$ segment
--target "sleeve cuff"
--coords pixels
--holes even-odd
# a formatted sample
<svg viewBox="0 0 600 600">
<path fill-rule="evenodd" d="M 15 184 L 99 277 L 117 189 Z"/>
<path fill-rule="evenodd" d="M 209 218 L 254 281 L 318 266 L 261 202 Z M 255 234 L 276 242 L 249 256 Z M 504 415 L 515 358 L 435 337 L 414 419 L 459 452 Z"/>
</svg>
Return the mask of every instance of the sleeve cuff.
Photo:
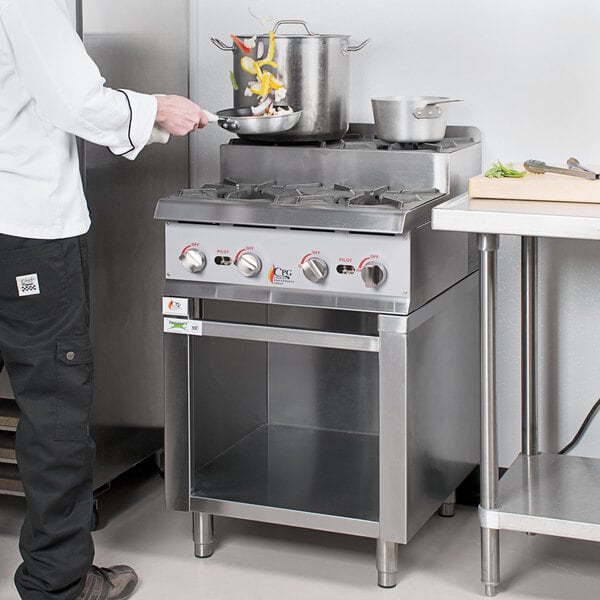
<svg viewBox="0 0 600 600">
<path fill-rule="evenodd" d="M 119 90 L 124 96 L 125 101 L 127 102 L 130 115 L 128 137 L 129 145 L 126 147 L 116 147 L 112 146 L 108 149 L 114 154 L 132 160 L 136 158 L 144 147 L 150 142 L 155 124 L 157 109 L 157 101 L 154 96 L 135 92 L 128 90 Z"/>
<path fill-rule="evenodd" d="M 164 129 L 158 125 L 155 124 L 153 128 L 149 139 L 147 145 L 154 143 L 166 144 L 170 138 L 170 134 Z"/>
</svg>

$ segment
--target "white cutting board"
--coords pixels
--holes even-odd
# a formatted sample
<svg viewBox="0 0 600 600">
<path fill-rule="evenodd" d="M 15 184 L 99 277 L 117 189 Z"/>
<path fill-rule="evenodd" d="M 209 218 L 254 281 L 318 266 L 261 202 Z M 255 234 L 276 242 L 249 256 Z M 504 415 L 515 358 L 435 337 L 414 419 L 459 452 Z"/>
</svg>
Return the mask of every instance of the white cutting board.
<svg viewBox="0 0 600 600">
<path fill-rule="evenodd" d="M 469 181 L 468 191 L 470 198 L 550 201 L 600 203 L 600 180 L 590 180 L 564 175 L 549 173 L 539 175 L 528 173 L 523 178 L 488 178 L 483 175 L 472 177 Z"/>
</svg>

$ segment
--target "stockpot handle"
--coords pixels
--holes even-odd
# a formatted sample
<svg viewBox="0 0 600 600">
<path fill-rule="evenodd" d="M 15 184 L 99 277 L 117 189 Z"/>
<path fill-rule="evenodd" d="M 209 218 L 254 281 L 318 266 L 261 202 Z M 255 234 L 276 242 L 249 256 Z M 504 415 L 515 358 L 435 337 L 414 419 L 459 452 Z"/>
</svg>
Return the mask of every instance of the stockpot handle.
<svg viewBox="0 0 600 600">
<path fill-rule="evenodd" d="M 462 102 L 462 99 L 441 99 L 436 101 L 433 101 L 415 109 L 414 108 L 413 115 L 418 119 L 435 119 L 441 117 L 442 113 L 442 109 L 436 105 L 440 104 L 458 102 Z"/>
<path fill-rule="evenodd" d="M 347 46 L 342 49 L 343 54 L 347 54 L 349 52 L 356 52 L 362 49 L 371 41 L 370 38 L 365 39 L 363 42 L 356 46 Z"/>
<path fill-rule="evenodd" d="M 234 50 L 234 46 L 228 46 L 223 42 L 220 40 L 216 38 L 210 38 L 211 42 L 218 48 L 221 50 L 226 51 L 232 51 Z"/>
<path fill-rule="evenodd" d="M 281 20 L 276 22 L 273 28 L 273 32 L 276 33 L 280 25 L 295 24 L 300 25 L 304 27 L 308 35 L 313 36 L 319 36 L 311 30 L 306 22 L 302 20 Z"/>
</svg>

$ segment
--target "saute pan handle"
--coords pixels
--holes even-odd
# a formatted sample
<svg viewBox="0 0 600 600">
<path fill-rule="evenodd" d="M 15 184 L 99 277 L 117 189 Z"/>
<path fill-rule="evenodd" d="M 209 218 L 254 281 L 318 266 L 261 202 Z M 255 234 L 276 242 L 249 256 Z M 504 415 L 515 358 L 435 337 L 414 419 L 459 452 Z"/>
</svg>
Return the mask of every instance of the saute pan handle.
<svg viewBox="0 0 600 600">
<path fill-rule="evenodd" d="M 234 47 L 232 46 L 228 46 L 223 42 L 220 40 L 216 38 L 210 38 L 211 42 L 218 48 L 221 50 L 226 51 L 233 51 Z"/>
<path fill-rule="evenodd" d="M 209 111 L 205 110 L 203 111 L 208 119 L 208 123 L 216 123 L 222 128 L 226 130 L 236 132 L 239 128 L 239 122 L 234 119 L 225 117 L 221 117 Z"/>
</svg>

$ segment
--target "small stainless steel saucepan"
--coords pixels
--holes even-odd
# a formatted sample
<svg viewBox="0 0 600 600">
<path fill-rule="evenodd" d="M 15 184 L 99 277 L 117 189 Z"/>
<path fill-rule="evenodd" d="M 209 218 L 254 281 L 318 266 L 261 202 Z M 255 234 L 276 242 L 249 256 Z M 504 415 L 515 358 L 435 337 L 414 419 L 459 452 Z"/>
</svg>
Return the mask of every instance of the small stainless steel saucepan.
<svg viewBox="0 0 600 600">
<path fill-rule="evenodd" d="M 260 136 L 269 135 L 289 130 L 297 124 L 303 111 L 299 110 L 268 116 L 255 116 L 252 112 L 251 107 L 242 107 L 222 110 L 214 114 L 208 111 L 204 111 L 208 119 L 209 123 L 216 123 L 222 128 L 241 137 L 255 138 L 260 138 Z M 281 107 L 286 109 L 289 107 Z"/>
<path fill-rule="evenodd" d="M 447 119 L 446 111 L 439 105 L 463 101 L 446 97 L 426 96 L 390 96 L 371 99 L 376 133 L 379 138 L 388 142 L 405 142 L 409 143 L 435 142 L 444 138 L 446 129 Z"/>
</svg>

